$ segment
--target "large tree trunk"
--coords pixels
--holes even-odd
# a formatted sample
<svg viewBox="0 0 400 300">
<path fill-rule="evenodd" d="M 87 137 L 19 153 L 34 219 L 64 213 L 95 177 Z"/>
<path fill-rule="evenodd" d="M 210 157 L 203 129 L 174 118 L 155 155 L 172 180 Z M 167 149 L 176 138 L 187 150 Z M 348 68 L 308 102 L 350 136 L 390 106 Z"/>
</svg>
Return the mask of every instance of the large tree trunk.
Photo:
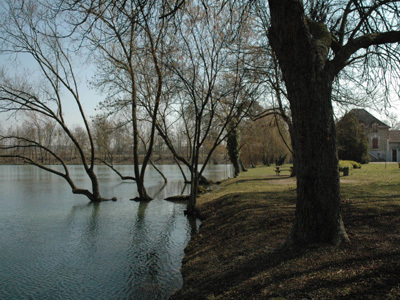
<svg viewBox="0 0 400 300">
<path fill-rule="evenodd" d="M 295 143 L 294 148 L 296 160 L 297 184 L 297 200 L 294 224 L 286 245 L 290 247 L 304 246 L 315 243 L 331 243 L 335 244 L 348 239 L 341 216 L 340 195 L 340 186 L 336 145 L 336 137 L 331 100 L 331 96 L 333 77 L 324 68 L 327 57 L 326 45 L 320 43 L 310 33 L 301 0 L 270 0 L 271 28 L 269 37 L 272 47 L 277 55 L 287 89 L 292 115 Z"/>
<path fill-rule="evenodd" d="M 294 135 L 297 147 L 294 147 L 297 167 L 297 202 L 295 220 L 291 234 L 288 240 L 288 245 L 305 245 L 311 243 L 332 243 L 337 244 L 341 241 L 348 239 L 343 226 L 340 209 L 340 185 L 338 167 L 338 160 L 336 152 L 336 138 L 332 107 L 330 99 L 331 91 L 331 83 L 329 78 L 316 78 L 302 72 L 295 84 L 289 83 L 291 94 L 291 105 L 293 117 Z"/>
</svg>

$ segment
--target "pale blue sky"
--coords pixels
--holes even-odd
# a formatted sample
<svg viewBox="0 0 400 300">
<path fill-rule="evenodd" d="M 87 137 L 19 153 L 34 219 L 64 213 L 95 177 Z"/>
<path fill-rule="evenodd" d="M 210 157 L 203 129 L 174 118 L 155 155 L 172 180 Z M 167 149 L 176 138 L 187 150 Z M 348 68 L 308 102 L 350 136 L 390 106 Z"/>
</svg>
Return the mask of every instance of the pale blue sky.
<svg viewBox="0 0 400 300">
<path fill-rule="evenodd" d="M 94 75 L 95 69 L 94 65 L 84 61 L 79 63 L 74 70 L 77 76 L 79 84 L 79 89 L 80 97 L 85 113 L 88 118 L 95 115 L 96 113 L 95 109 L 100 101 L 104 100 L 104 95 L 99 94 L 88 86 L 88 82 L 92 77 Z M 0 66 L 6 69 L 8 74 L 12 76 L 16 74 L 30 78 L 36 81 L 43 75 L 37 70 L 37 65 L 31 57 L 27 55 L 20 55 L 17 60 L 12 59 L 11 58 L 0 54 Z M 70 96 L 66 95 L 64 98 L 64 119 L 71 125 L 82 125 L 83 123 L 74 100 Z M 400 102 L 397 98 L 397 95 L 392 97 L 391 107 L 387 108 L 383 107 L 366 107 L 367 110 L 382 121 L 385 121 L 389 118 L 384 114 L 388 113 L 392 113 L 398 116 L 398 121 L 400 121 L 400 115 L 397 108 L 400 107 Z M 0 120 L 2 123 L 2 128 L 7 127 L 6 117 L 0 114 Z M 336 116 L 340 118 L 340 113 Z M 81 61 L 85 59 L 78 59 Z"/>
<path fill-rule="evenodd" d="M 85 112 L 86 116 L 90 117 L 96 114 L 95 109 L 99 102 L 105 98 L 89 87 L 88 82 L 92 77 L 94 73 L 94 66 L 86 63 L 82 63 L 73 70 L 76 74 L 79 87 L 80 100 Z M 21 55 L 16 59 L 4 55 L 0 55 L 0 67 L 5 69 L 7 74 L 12 77 L 15 76 L 29 79 L 32 82 L 38 82 L 43 77 L 39 70 L 36 62 L 29 55 Z M 77 124 L 82 125 L 83 123 L 76 104 L 73 98 L 68 93 L 64 93 L 63 101 L 64 117 L 68 124 L 74 125 Z M 0 119 L 4 125 L 6 118 L 4 115 L 0 115 Z"/>
</svg>

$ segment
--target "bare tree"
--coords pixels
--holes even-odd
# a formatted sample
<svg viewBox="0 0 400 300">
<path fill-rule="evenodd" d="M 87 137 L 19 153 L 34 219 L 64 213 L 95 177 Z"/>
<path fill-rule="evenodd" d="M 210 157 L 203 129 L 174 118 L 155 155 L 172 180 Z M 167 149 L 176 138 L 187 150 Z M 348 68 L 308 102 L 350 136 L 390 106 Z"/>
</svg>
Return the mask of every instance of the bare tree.
<svg viewBox="0 0 400 300">
<path fill-rule="evenodd" d="M 241 133 L 242 137 L 240 145 L 244 161 L 253 166 L 259 163 L 267 165 L 273 164 L 283 157 L 287 157 L 291 154 L 284 142 L 284 140 L 289 140 L 289 133 L 285 123 L 279 115 L 268 115 L 256 120 L 246 119 L 241 125 Z M 255 135 L 254 132 L 260 133 Z"/>
<path fill-rule="evenodd" d="M 72 143 L 78 153 L 80 161 L 91 182 L 91 190 L 77 187 L 69 173 L 68 167 L 62 158 L 40 137 L 11 134 L 2 136 L 2 149 L 8 151 L 1 156 L 17 158 L 28 164 L 34 165 L 42 169 L 62 177 L 68 182 L 74 194 L 84 195 L 94 202 L 105 200 L 100 195 L 97 177 L 94 170 L 95 162 L 95 149 L 89 125 L 81 104 L 77 79 L 74 72 L 70 53 L 64 46 L 60 36 L 58 20 L 49 14 L 48 8 L 34 1 L 15 2 L 11 1 L 3 1 L 2 6 L 0 42 L 2 55 L 28 55 L 35 62 L 39 72 L 41 81 L 36 83 L 30 78 L 25 77 L 23 73 L 18 75 L 13 79 L 6 75 L 4 71 L 0 74 L 0 112 L 18 115 L 28 113 L 32 115 L 34 119 L 46 118 L 57 125 Z M 70 102 L 75 104 L 84 125 L 85 135 L 90 145 L 88 154 L 86 154 L 81 144 L 64 119 L 63 110 L 67 96 Z M 56 162 L 62 166 L 62 170 L 57 169 L 44 165 L 40 159 L 30 157 L 24 153 L 24 149 L 34 149 L 52 157 Z"/>
<path fill-rule="evenodd" d="M 113 164 L 114 155 L 113 151 L 113 147 L 115 142 L 113 139 L 113 132 L 114 127 L 112 123 L 103 115 L 97 115 L 92 119 L 92 124 L 93 130 L 92 128 L 95 143 L 97 151 L 97 155 L 101 160 L 111 162 L 109 163 Z"/>
<path fill-rule="evenodd" d="M 165 1 L 160 0 L 144 1 L 137 0 L 123 1 L 112 0 L 108 1 L 92 0 L 85 1 L 61 1 L 61 7 L 71 13 L 72 19 L 71 23 L 83 32 L 82 39 L 93 51 L 97 59 L 100 72 L 94 81 L 97 87 L 104 87 L 103 91 L 108 91 L 108 102 L 103 104 L 115 111 L 127 106 L 131 109 L 130 120 L 132 127 L 134 170 L 135 175 L 129 177 L 136 181 L 139 200 L 150 200 L 144 185 L 144 179 L 146 168 L 150 162 L 155 138 L 155 126 L 163 89 L 163 71 L 160 61 L 166 48 L 167 41 L 163 38 L 167 29 L 168 18 L 158 18 L 164 14 Z M 144 120 L 150 123 L 150 131 L 147 135 L 140 133 L 140 115 L 143 111 L 147 114 Z M 147 143 L 142 160 L 140 156 L 140 150 L 141 140 Z M 140 111 L 145 103 L 147 110 Z"/>
<path fill-rule="evenodd" d="M 187 138 L 188 160 L 182 159 L 175 151 L 171 149 L 177 159 L 187 164 L 191 174 L 191 191 L 188 209 L 188 214 L 196 214 L 196 202 L 199 180 L 216 147 L 224 141 L 227 135 L 228 124 L 234 118 L 240 121 L 246 113 L 252 103 L 254 86 L 251 82 L 246 81 L 245 70 L 240 67 L 241 58 L 230 47 L 236 39 L 240 39 L 242 33 L 239 26 L 240 20 L 243 16 L 232 3 L 220 7 L 216 1 L 202 1 L 202 3 L 187 3 L 176 13 L 177 29 L 175 37 L 179 41 L 174 53 L 168 57 L 167 64 L 174 74 L 174 82 L 175 88 L 171 105 L 169 107 L 171 114 L 175 115 L 174 121 L 179 120 L 184 126 Z M 166 144 L 171 148 L 171 144 L 168 140 L 170 124 L 162 124 L 159 129 L 161 135 L 166 140 Z M 201 153 L 207 141 L 209 151 L 201 161 Z"/>
<path fill-rule="evenodd" d="M 26 112 L 27 118 L 22 124 L 19 129 L 22 134 L 21 136 L 27 138 L 32 138 L 45 147 L 51 149 L 53 145 L 53 139 L 55 135 L 55 131 L 57 124 L 54 120 L 42 116 L 39 119 L 38 115 L 30 111 Z M 32 157 L 36 160 L 42 163 L 46 163 L 50 164 L 52 158 L 49 154 L 45 152 L 40 151 L 36 148 L 32 150 L 36 153 Z"/>
<path fill-rule="evenodd" d="M 276 55 L 269 46 L 264 44 L 265 43 L 260 36 L 261 34 L 258 29 L 256 36 L 258 41 L 256 49 L 258 55 L 256 58 L 258 63 L 254 72 L 257 72 L 260 83 L 263 87 L 264 92 L 264 96 L 260 98 L 257 109 L 253 109 L 249 114 L 250 119 L 254 121 L 264 118 L 272 115 L 275 121 L 275 125 L 284 143 L 291 154 L 293 162 L 292 177 L 296 176 L 296 166 L 297 168 L 295 153 L 293 149 L 295 142 L 293 131 L 293 126 L 287 93 L 284 84 Z M 261 31 L 265 33 L 266 32 L 265 15 L 257 11 L 257 14 L 261 20 Z M 290 134 L 290 139 L 287 139 L 286 135 L 284 134 L 285 128 L 281 128 L 283 124 L 282 124 L 281 120 L 283 120 Z"/>
<path fill-rule="evenodd" d="M 278 59 L 289 100 L 296 144 L 294 148 L 298 165 L 297 174 L 297 198 L 296 215 L 293 227 L 286 246 L 302 246 L 314 243 L 338 243 L 348 240 L 341 215 L 340 196 L 340 187 L 336 146 L 336 135 L 332 104 L 334 83 L 341 79 L 352 80 L 354 87 L 361 87 L 367 90 L 375 89 L 379 78 L 383 79 L 386 89 L 390 87 L 389 77 L 398 78 L 400 30 L 398 31 L 400 13 L 397 1 L 309 1 L 305 2 L 297 0 L 270 0 L 267 7 L 260 1 L 256 3 L 268 16 L 269 28 L 268 39 Z"/>
<path fill-rule="evenodd" d="M 390 113 L 387 115 L 387 119 L 386 124 L 389 124 L 392 130 L 399 130 L 400 128 L 400 123 L 396 114 L 392 113 Z"/>
</svg>

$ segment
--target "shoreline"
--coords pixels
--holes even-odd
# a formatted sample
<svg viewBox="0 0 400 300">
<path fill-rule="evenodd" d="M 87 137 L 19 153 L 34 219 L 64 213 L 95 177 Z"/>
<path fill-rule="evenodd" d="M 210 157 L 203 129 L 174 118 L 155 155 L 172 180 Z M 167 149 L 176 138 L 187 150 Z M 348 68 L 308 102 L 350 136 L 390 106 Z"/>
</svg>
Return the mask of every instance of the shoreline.
<svg viewBox="0 0 400 300">
<path fill-rule="evenodd" d="M 171 159 L 164 159 L 160 161 L 155 159 L 154 164 L 157 165 L 176 165 L 175 161 Z M 9 162 L 11 161 L 5 161 L 0 159 L 0 165 L 31 165 L 22 161 L 15 161 Z M 134 165 L 134 164 L 133 160 L 127 160 L 115 161 L 111 164 L 113 165 Z M 78 159 L 75 159 L 66 161 L 65 162 L 66 165 L 82 165 L 82 164 Z M 208 165 L 229 164 L 231 164 L 229 160 L 223 160 L 219 161 L 209 162 Z M 61 163 L 57 163 L 57 161 L 53 161 L 50 163 L 49 164 L 48 161 L 41 163 L 44 165 L 62 165 Z M 102 165 L 106 166 L 106 164 L 97 161 L 95 165 Z M 148 165 L 151 166 L 151 164 Z"/>
</svg>

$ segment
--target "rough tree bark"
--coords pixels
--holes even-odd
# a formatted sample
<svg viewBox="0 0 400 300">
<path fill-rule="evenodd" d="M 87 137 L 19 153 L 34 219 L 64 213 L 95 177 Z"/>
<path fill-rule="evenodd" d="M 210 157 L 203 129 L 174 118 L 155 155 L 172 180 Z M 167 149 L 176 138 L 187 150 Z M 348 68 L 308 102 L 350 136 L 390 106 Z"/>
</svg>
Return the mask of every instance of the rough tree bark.
<svg viewBox="0 0 400 300">
<path fill-rule="evenodd" d="M 305 245 L 313 243 L 331 243 L 335 244 L 349 240 L 342 221 L 340 201 L 340 187 L 338 167 L 338 160 L 336 152 L 336 137 L 331 100 L 332 84 L 334 75 L 324 69 L 327 55 L 327 45 L 321 45 L 311 36 L 301 1 L 295 0 L 270 0 L 271 26 L 269 36 L 271 45 L 277 55 L 286 86 L 291 108 L 293 123 L 293 133 L 296 140 L 295 154 L 297 166 L 297 201 L 294 225 L 286 244 L 288 247 Z"/>
</svg>

